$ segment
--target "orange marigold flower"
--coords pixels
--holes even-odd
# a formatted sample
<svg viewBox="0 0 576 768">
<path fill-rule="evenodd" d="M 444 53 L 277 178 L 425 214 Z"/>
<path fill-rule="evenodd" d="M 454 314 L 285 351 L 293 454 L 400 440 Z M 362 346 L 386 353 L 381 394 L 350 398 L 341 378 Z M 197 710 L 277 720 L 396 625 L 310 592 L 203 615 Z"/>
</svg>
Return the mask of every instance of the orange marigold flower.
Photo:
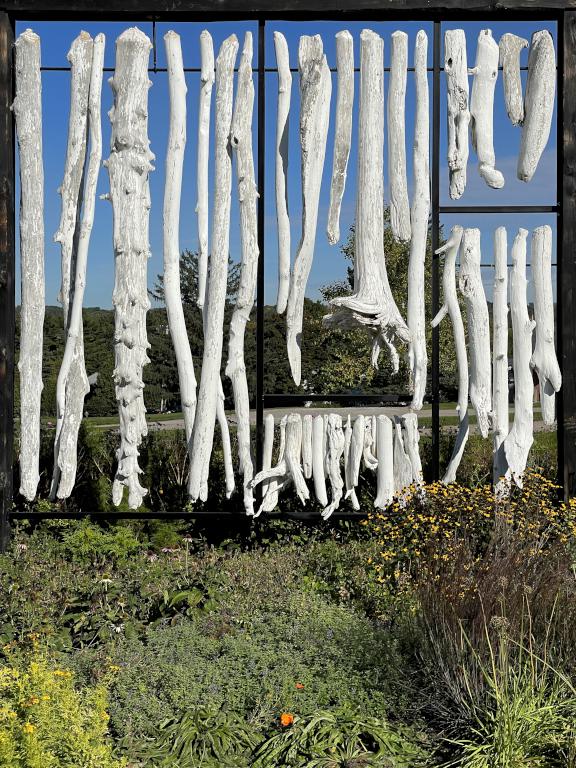
<svg viewBox="0 0 576 768">
<path fill-rule="evenodd" d="M 300 682 L 296 682 L 295 687 L 299 690 L 303 690 L 305 686 L 304 685 L 304 684 Z"/>
<path fill-rule="evenodd" d="M 280 717 L 280 722 L 283 727 L 287 727 L 293 724 L 294 720 L 294 715 L 290 713 L 282 713 Z"/>
</svg>

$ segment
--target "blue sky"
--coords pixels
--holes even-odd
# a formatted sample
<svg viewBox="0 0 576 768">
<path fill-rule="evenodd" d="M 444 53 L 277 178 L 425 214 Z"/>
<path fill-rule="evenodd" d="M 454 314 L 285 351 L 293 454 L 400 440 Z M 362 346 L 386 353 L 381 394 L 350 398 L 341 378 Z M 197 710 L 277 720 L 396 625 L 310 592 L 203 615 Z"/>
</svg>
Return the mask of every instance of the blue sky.
<svg viewBox="0 0 576 768">
<path fill-rule="evenodd" d="M 517 180 L 515 170 L 521 130 L 512 126 L 505 113 L 501 76 L 496 87 L 494 126 L 497 167 L 505 173 L 506 185 L 502 190 L 490 190 L 477 174 L 475 153 L 470 154 L 467 188 L 461 205 L 536 204 L 548 205 L 556 203 L 556 145 L 555 126 L 536 174 L 528 185 Z M 60 215 L 60 198 L 56 191 L 62 179 L 66 146 L 69 99 L 69 72 L 43 72 L 43 133 L 45 180 L 46 272 L 46 303 L 55 305 L 60 281 L 60 249 L 52 240 Z M 151 256 L 149 264 L 149 285 L 162 269 L 162 208 L 169 105 L 166 73 L 150 73 L 153 85 L 149 93 L 149 133 L 157 167 L 150 177 L 152 205 L 150 222 Z M 112 242 L 112 212 L 110 203 L 98 200 L 90 250 L 85 306 L 110 307 L 114 277 Z M 265 266 L 267 303 L 276 301 L 276 223 L 274 193 L 274 158 L 277 81 L 276 73 L 266 74 Z M 346 264 L 338 245 L 330 246 L 325 235 L 332 161 L 333 131 L 337 81 L 334 73 L 331 122 L 322 187 L 315 255 L 308 285 L 308 296 L 315 298 L 321 285 L 345 276 Z M 43 66 L 67 66 L 66 54 L 74 37 L 84 28 L 92 34 L 106 33 L 105 67 L 114 67 L 114 42 L 127 23 L 72 23 L 28 22 L 17 26 L 18 33 L 31 26 L 41 37 Z M 199 81 L 198 73 L 188 73 L 188 131 L 181 210 L 180 248 L 197 248 L 196 199 L 196 145 Z M 530 229 L 546 222 L 553 227 L 555 239 L 555 216 L 550 214 L 514 215 L 443 215 L 442 222 L 447 230 L 454 223 L 481 227 L 483 262 L 492 263 L 492 231 L 498 226 L 507 225 L 510 244 L 519 225 Z M 335 66 L 334 34 L 344 27 L 340 22 L 270 22 L 267 26 L 266 67 L 275 67 L 273 32 L 278 29 L 287 36 L 292 66 L 296 68 L 299 35 L 321 33 L 329 65 Z M 298 244 L 301 225 L 300 157 L 298 126 L 298 76 L 293 72 L 292 103 L 290 116 L 289 195 L 293 259 Z M 389 65 L 391 32 L 400 28 L 409 34 L 409 62 L 411 66 L 417 30 L 425 29 L 429 36 L 429 64 L 432 64 L 432 23 L 366 23 L 346 24 L 354 38 L 356 66 L 359 66 L 359 33 L 367 25 L 384 37 L 385 65 Z M 163 35 L 170 28 L 181 34 L 185 67 L 199 67 L 199 34 L 205 26 L 197 23 L 161 24 L 156 27 L 156 66 L 165 67 Z M 355 201 L 357 114 L 356 103 L 351 154 L 341 216 L 342 243 L 354 219 Z M 492 23 L 495 40 L 510 30 L 529 39 L 535 30 L 548 27 L 556 42 L 556 24 L 540 22 L 536 23 Z M 445 82 L 441 76 L 441 204 L 450 204 L 447 191 Z M 245 31 L 251 30 L 257 41 L 257 23 L 209 23 L 217 53 L 221 41 L 234 31 L 242 42 Z M 413 73 L 408 73 L 406 128 L 409 187 L 411 183 L 414 94 Z M 469 67 L 474 64 L 477 34 L 484 25 L 480 22 L 460 24 L 450 22 L 442 28 L 464 27 L 467 37 Z M 236 192 L 233 186 L 231 228 L 231 257 L 239 260 L 239 225 Z M 109 155 L 110 125 L 106 114 L 112 103 L 111 87 L 103 85 L 103 125 L 104 159 Z M 108 173 L 101 169 L 98 194 L 108 192 Z M 136 25 L 152 37 L 152 23 L 144 22 Z M 490 269 L 484 271 L 488 291 L 491 280 Z M 527 64 L 527 51 L 523 51 L 522 64 Z M 257 67 L 257 45 L 253 64 Z"/>
</svg>

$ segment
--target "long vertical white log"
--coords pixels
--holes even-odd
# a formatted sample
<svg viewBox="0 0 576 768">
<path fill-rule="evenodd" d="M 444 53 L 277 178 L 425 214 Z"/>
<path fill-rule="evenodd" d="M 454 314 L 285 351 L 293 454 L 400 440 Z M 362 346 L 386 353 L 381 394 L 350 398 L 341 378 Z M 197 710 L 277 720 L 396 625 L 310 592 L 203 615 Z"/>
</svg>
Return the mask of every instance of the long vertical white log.
<svg viewBox="0 0 576 768">
<path fill-rule="evenodd" d="M 419 441 L 420 439 L 418 427 L 418 416 L 414 413 L 405 413 L 400 418 L 402 428 L 403 444 L 411 464 L 412 472 L 412 478 L 411 482 L 420 485 L 423 481 L 423 474 L 421 460 L 419 450 Z"/>
<path fill-rule="evenodd" d="M 198 307 L 202 309 L 205 301 L 208 264 L 208 225 L 209 208 L 208 204 L 209 186 L 208 178 L 209 172 L 210 117 L 212 92 L 214 81 L 214 54 L 212 37 L 207 30 L 203 30 L 200 36 L 201 80 L 198 125 L 197 165 L 197 207 L 199 248 L 198 259 L 198 294 L 197 301 Z"/>
<path fill-rule="evenodd" d="M 365 468 L 373 471 L 377 470 L 378 462 L 376 454 L 377 448 L 377 423 L 373 417 L 364 417 L 364 436 L 363 459 Z"/>
<path fill-rule="evenodd" d="M 313 416 L 310 414 L 305 414 L 302 419 L 302 464 L 304 477 L 308 479 L 312 478 L 312 474 L 313 470 L 312 465 L 312 458 L 313 454 L 312 443 L 313 421 Z"/>
<path fill-rule="evenodd" d="M 515 408 L 513 425 L 503 444 L 508 465 L 507 477 L 511 477 L 518 486 L 522 487 L 528 455 L 533 441 L 533 382 L 530 362 L 532 351 L 532 336 L 535 323 L 529 319 L 527 304 L 526 247 L 527 230 L 520 228 L 514 242 L 512 249 L 512 261 L 510 303 L 513 337 L 513 361 L 515 392 Z"/>
<path fill-rule="evenodd" d="M 302 233 L 291 278 L 287 310 L 287 351 L 294 383 L 299 385 L 301 380 L 301 343 L 305 290 L 313 258 L 316 235 L 319 200 L 328 131 L 332 83 L 330 71 L 323 51 L 322 40 L 319 35 L 305 36 L 300 37 L 299 54 L 300 94 L 300 135 L 302 158 Z"/>
<path fill-rule="evenodd" d="M 289 118 L 292 82 L 292 75 L 290 70 L 288 46 L 284 34 L 274 31 L 274 41 L 278 75 L 278 96 L 276 138 L 275 177 L 275 188 L 278 234 L 278 255 L 279 277 L 277 300 L 277 312 L 282 315 L 286 309 L 290 286 L 290 253 L 291 239 L 288 206 L 287 176 L 288 166 L 289 132 Z"/>
<path fill-rule="evenodd" d="M 252 72 L 252 33 L 246 32 L 238 74 L 236 102 L 231 127 L 231 143 L 236 155 L 236 168 L 240 214 L 241 240 L 241 264 L 239 289 L 230 325 L 229 353 L 226 374 L 232 382 L 237 423 L 237 433 L 239 460 L 239 471 L 243 475 L 244 505 L 247 514 L 253 515 L 254 509 L 253 493 L 250 484 L 253 474 L 253 466 L 251 450 L 250 411 L 249 396 L 244 355 L 244 343 L 245 331 L 254 302 L 259 254 L 257 231 L 257 191 L 252 150 L 252 126 L 254 95 Z"/>
<path fill-rule="evenodd" d="M 493 188 L 503 188 L 505 181 L 502 173 L 495 168 L 496 162 L 493 137 L 493 112 L 495 87 L 498 75 L 499 57 L 499 48 L 492 36 L 491 29 L 482 29 L 479 34 L 477 48 L 475 67 L 472 71 L 474 75 L 470 105 L 472 145 L 477 155 L 478 161 L 479 173 L 489 186 Z"/>
<path fill-rule="evenodd" d="M 333 155 L 333 161 L 327 231 L 328 241 L 332 245 L 338 242 L 340 238 L 340 216 L 341 204 L 345 187 L 351 143 L 353 109 L 354 101 L 354 71 L 353 38 L 349 31 L 345 30 L 336 33 L 336 56 L 338 80 L 336 111 L 336 120 Z"/>
<path fill-rule="evenodd" d="M 532 233 L 531 248 L 531 265 L 534 287 L 535 346 L 530 365 L 536 372 L 539 378 L 542 415 L 545 424 L 552 425 L 555 420 L 555 393 L 561 389 L 562 378 L 555 350 L 554 319 L 554 310 L 551 268 L 552 246 L 552 230 L 547 224 L 536 228 Z"/>
<path fill-rule="evenodd" d="M 512 33 L 504 33 L 499 42 L 499 62 L 503 72 L 503 82 L 505 102 L 507 114 L 513 125 L 517 126 L 522 125 L 524 118 L 524 103 L 520 67 L 520 56 L 522 49 L 528 47 L 528 41 Z"/>
<path fill-rule="evenodd" d="M 317 501 L 323 507 L 327 507 L 328 501 L 326 488 L 324 460 L 325 450 L 324 444 L 325 440 L 324 418 L 320 415 L 314 417 L 313 423 L 312 444 L 313 455 L 312 458 L 313 472 L 314 490 Z"/>
<path fill-rule="evenodd" d="M 29 501 L 34 500 L 39 480 L 40 411 L 42 387 L 43 326 L 45 307 L 44 257 L 44 185 L 42 143 L 42 121 L 40 55 L 40 37 L 28 28 L 17 39 L 15 45 L 15 71 L 16 95 L 13 105 L 19 149 L 21 198 L 20 211 L 21 307 L 20 355 L 18 365 L 20 377 L 20 492 Z"/>
<path fill-rule="evenodd" d="M 392 232 L 396 240 L 408 242 L 411 236 L 410 213 L 406 167 L 405 122 L 405 103 L 408 56 L 408 35 L 402 31 L 396 31 L 392 34 L 391 51 L 390 76 L 387 105 L 388 147 L 388 168 L 390 191 L 390 219 Z"/>
<path fill-rule="evenodd" d="M 278 503 L 279 490 L 281 486 L 278 481 L 277 477 L 273 477 L 263 483 L 262 496 L 262 504 L 254 516 L 259 516 L 262 511 L 270 512 L 274 510 Z M 265 421 L 265 439 L 263 455 L 263 471 L 270 470 L 272 466 L 272 454 L 274 435 L 274 418 L 272 414 L 267 414 Z M 279 426 L 279 439 L 278 462 L 282 462 L 284 458 L 287 415 L 281 418 Z"/>
<path fill-rule="evenodd" d="M 324 520 L 328 519 L 338 507 L 343 496 L 344 482 L 341 471 L 341 461 L 344 453 L 345 443 L 345 438 L 342 426 L 342 417 L 337 414 L 329 414 L 326 427 L 327 443 L 326 464 L 331 490 L 331 498 L 330 502 L 323 510 L 321 515 Z"/>
<path fill-rule="evenodd" d="M 366 421 L 364 415 L 358 415 L 354 421 L 352 429 L 352 436 L 350 448 L 350 483 L 354 488 L 358 485 L 359 481 L 361 462 L 363 457 L 366 429 Z M 347 497 L 352 494 L 347 492 Z"/>
<path fill-rule="evenodd" d="M 493 294 L 493 483 L 496 488 L 501 480 L 506 476 L 507 466 L 503 445 L 509 429 L 508 374 L 508 305 L 507 301 L 508 285 L 508 273 L 507 260 L 508 256 L 507 241 L 507 233 L 505 227 L 499 227 L 494 233 L 494 258 L 495 264 Z"/>
<path fill-rule="evenodd" d="M 309 491 L 303 476 L 300 463 L 302 432 L 302 422 L 300 414 L 289 414 L 286 418 L 285 444 L 281 445 L 279 459 L 275 467 L 260 472 L 252 479 L 251 484 L 253 488 L 260 483 L 272 478 L 278 478 L 277 491 L 293 483 L 298 497 L 304 505 L 309 498 Z M 263 502 L 267 500 L 270 490 L 269 489 Z M 263 504 L 256 516 L 263 510 Z"/>
<path fill-rule="evenodd" d="M 427 65 L 427 34 L 421 29 L 417 34 L 414 59 L 416 95 L 416 105 L 413 154 L 414 190 L 411 211 L 411 237 L 408 271 L 407 323 L 410 333 L 408 356 L 412 378 L 413 390 L 412 409 L 418 411 L 422 408 L 427 382 L 426 318 L 425 295 L 425 265 L 428 236 L 430 205 L 429 144 L 429 99 Z"/>
<path fill-rule="evenodd" d="M 216 63 L 216 108 L 214 194 L 210 272 L 207 294 L 204 351 L 194 430 L 189 481 L 189 493 L 193 501 L 200 497 L 201 489 L 205 492 L 210 458 L 212 450 L 219 392 L 220 370 L 223 341 L 223 325 L 228 273 L 229 237 L 232 169 L 229 137 L 232 115 L 233 84 L 234 68 L 238 47 L 237 37 L 233 34 L 223 42 Z"/>
<path fill-rule="evenodd" d="M 556 64 L 554 46 L 550 33 L 545 29 L 532 34 L 530 47 L 524 108 L 525 114 L 521 137 L 521 145 L 518 159 L 517 176 L 522 181 L 530 181 L 536 169 L 549 137 L 553 113 L 556 85 Z"/>
<path fill-rule="evenodd" d="M 393 471 L 395 495 L 398 496 L 413 482 L 413 471 L 412 466 L 408 452 L 404 444 L 404 437 L 402 427 L 402 422 L 399 417 L 395 417 L 393 428 Z"/>
<path fill-rule="evenodd" d="M 443 276 L 443 286 L 444 304 L 430 325 L 435 328 L 448 313 L 452 325 L 458 372 L 458 400 L 457 409 L 459 420 L 459 428 L 449 464 L 444 475 L 443 482 L 447 484 L 455 481 L 457 470 L 461 460 L 469 434 L 468 411 L 469 377 L 469 371 L 466 344 L 465 332 L 456 289 L 456 259 L 460 249 L 463 233 L 463 228 L 458 225 L 452 227 L 450 237 L 446 242 L 436 253 L 445 253 Z"/>
<path fill-rule="evenodd" d="M 467 167 L 469 152 L 468 128 L 470 121 L 468 72 L 465 31 L 461 29 L 445 31 L 444 56 L 444 68 L 447 86 L 448 143 L 449 191 L 451 199 L 458 199 L 463 195 L 467 180 Z"/>
<path fill-rule="evenodd" d="M 361 455 L 361 450 L 356 442 L 353 443 L 353 430 L 350 413 L 345 424 L 344 435 L 345 440 L 344 447 L 344 470 L 345 492 L 345 498 L 350 500 L 353 509 L 357 511 L 360 507 L 356 494 L 353 478 L 354 464 L 357 460 L 359 466 Z"/>
<path fill-rule="evenodd" d="M 377 430 L 376 439 L 378 456 L 377 479 L 377 493 L 374 503 L 374 507 L 380 509 L 385 509 L 392 502 L 394 495 L 394 483 L 393 468 L 394 464 L 393 451 L 393 429 L 392 422 L 386 415 L 379 415 L 377 418 Z"/>
<path fill-rule="evenodd" d="M 460 291 L 465 301 L 468 325 L 468 340 L 470 348 L 470 400 L 476 412 L 479 431 L 483 437 L 487 437 L 489 431 L 492 407 L 491 364 L 490 343 L 490 329 L 488 308 L 481 275 L 480 229 L 474 228 L 466 228 L 463 233 L 460 250 L 460 270 L 459 281 Z"/>
</svg>

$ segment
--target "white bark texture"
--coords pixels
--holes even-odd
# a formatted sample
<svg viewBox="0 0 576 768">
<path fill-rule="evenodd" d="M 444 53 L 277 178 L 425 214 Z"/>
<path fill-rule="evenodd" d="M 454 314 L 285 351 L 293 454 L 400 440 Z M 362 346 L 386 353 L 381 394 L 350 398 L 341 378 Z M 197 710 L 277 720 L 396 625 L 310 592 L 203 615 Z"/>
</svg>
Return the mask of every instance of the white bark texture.
<svg viewBox="0 0 576 768">
<path fill-rule="evenodd" d="M 462 197 L 466 186 L 469 149 L 468 129 L 470 121 L 468 72 L 465 31 L 461 29 L 445 31 L 444 58 L 444 68 L 447 86 L 448 144 L 449 191 L 451 199 L 458 199 Z"/>
<path fill-rule="evenodd" d="M 513 337 L 513 362 L 515 389 L 515 408 L 513 425 L 503 444 L 508 465 L 507 477 L 512 479 L 520 488 L 523 483 L 523 474 L 525 470 L 528 456 L 533 440 L 533 382 L 530 361 L 532 350 L 532 336 L 535 323 L 529 319 L 527 304 L 526 247 L 527 230 L 520 228 L 516 237 L 512 249 L 512 266 L 510 282 L 510 303 Z"/>
<path fill-rule="evenodd" d="M 312 442 L 313 422 L 313 416 L 310 414 L 305 414 L 302 419 L 302 462 L 303 472 L 305 479 L 311 479 L 313 472 L 312 458 L 313 456 Z"/>
<path fill-rule="evenodd" d="M 532 179 L 549 138 L 554 106 L 556 83 L 556 59 L 552 37 L 546 29 L 532 34 L 528 64 L 528 70 L 524 106 L 525 114 L 521 137 L 521 144 L 518 160 L 517 175 L 520 180 L 527 182 Z"/>
<path fill-rule="evenodd" d="M 555 393 L 561 389 L 562 378 L 555 350 L 554 319 L 554 310 L 551 268 L 552 246 L 552 232 L 549 225 L 537 227 L 532 233 L 531 246 L 531 265 L 534 287 L 535 346 L 530 365 L 536 372 L 539 378 L 542 415 L 545 424 L 552 425 L 555 420 Z"/>
<path fill-rule="evenodd" d="M 220 369 L 222 355 L 224 308 L 227 288 L 232 167 L 230 149 L 230 131 L 232 116 L 234 66 L 238 48 L 236 35 L 231 35 L 222 44 L 216 63 L 216 106 L 214 192 L 210 273 L 206 298 L 204 351 L 192 445 L 191 466 L 189 481 L 189 493 L 193 501 L 206 495 L 210 456 L 212 451 L 215 423 L 221 386 Z M 223 445 L 226 436 L 223 432 Z"/>
<path fill-rule="evenodd" d="M 338 80 L 336 111 L 336 120 L 334 141 L 332 173 L 327 231 L 328 240 L 331 245 L 336 244 L 340 238 L 340 218 L 341 204 L 345 187 L 347 172 L 347 168 L 351 145 L 352 123 L 354 100 L 354 71 L 353 38 L 349 31 L 345 30 L 336 33 L 336 56 Z"/>
<path fill-rule="evenodd" d="M 374 503 L 374 507 L 380 509 L 386 509 L 392 501 L 394 496 L 394 477 L 393 470 L 394 466 L 393 447 L 393 427 L 392 422 L 386 415 L 379 415 L 377 418 L 377 433 L 376 437 L 377 451 L 379 457 L 377 471 L 377 493 Z"/>
<path fill-rule="evenodd" d="M 154 157 L 149 148 L 148 131 L 148 91 L 151 84 L 147 72 L 151 42 L 145 34 L 136 28 L 130 28 L 121 34 L 116 43 L 116 64 L 114 76 L 109 80 L 114 96 L 114 105 L 109 113 L 112 126 L 110 158 L 107 162 L 110 179 L 110 198 L 112 203 L 114 224 L 115 282 L 113 297 L 115 312 L 115 361 L 114 378 L 119 409 L 121 443 L 117 453 L 118 464 L 112 490 L 114 504 L 119 505 L 123 496 L 124 486 L 128 488 L 128 503 L 131 508 L 139 507 L 146 492 L 139 482 L 138 450 L 143 436 L 147 434 L 143 394 L 144 384 L 142 376 L 143 366 L 149 362 L 147 354 L 146 314 L 150 304 L 147 291 L 147 263 L 150 253 L 148 234 L 150 201 L 148 177 Z"/>
<path fill-rule="evenodd" d="M 231 143 L 236 155 L 236 168 L 240 214 L 241 240 L 241 264 L 239 288 L 230 326 L 229 354 L 226 371 L 232 382 L 237 423 L 239 470 L 243 477 L 244 508 L 249 516 L 254 514 L 254 499 L 250 484 L 253 474 L 251 443 L 249 395 L 244 354 L 244 340 L 246 328 L 254 302 L 256 287 L 259 252 L 257 226 L 257 196 L 252 149 L 252 128 L 254 93 L 252 73 L 252 33 L 246 32 L 238 74 L 236 102 L 231 127 Z"/>
<path fill-rule="evenodd" d="M 253 488 L 260 483 L 271 478 L 278 478 L 278 491 L 293 483 L 300 501 L 305 504 L 310 496 L 308 488 L 302 473 L 300 461 L 302 434 L 302 420 L 300 414 L 289 414 L 286 423 L 285 451 L 280 455 L 276 466 L 268 470 L 263 470 L 256 475 L 251 482 Z M 270 492 L 269 489 L 265 500 Z"/>
<path fill-rule="evenodd" d="M 324 163 L 329 120 L 331 91 L 331 74 L 323 51 L 322 40 L 319 35 L 301 37 L 299 48 L 300 98 L 300 130 L 302 178 L 302 233 L 291 278 L 287 310 L 287 349 L 293 379 L 298 386 L 301 380 L 301 341 L 305 291 L 314 253 L 320 192 Z"/>
<path fill-rule="evenodd" d="M 262 502 L 258 510 L 254 516 L 259 516 L 263 511 L 270 512 L 274 510 L 278 503 L 278 498 L 279 482 L 277 476 L 262 482 Z M 267 414 L 265 421 L 265 436 L 263 456 L 263 471 L 271 469 L 272 465 L 273 446 L 274 438 L 274 418 L 272 414 Z M 287 417 L 286 415 L 281 418 L 279 426 L 279 439 L 278 462 L 283 461 L 285 450 L 285 444 Z"/>
<path fill-rule="evenodd" d="M 418 416 L 414 413 L 406 413 L 400 417 L 402 428 L 404 447 L 409 458 L 412 470 L 412 478 L 411 482 L 420 485 L 423 483 L 423 474 L 421 460 L 419 452 L 419 443 L 420 437 L 418 427 Z"/>
<path fill-rule="evenodd" d="M 504 33 L 499 42 L 499 62 L 502 67 L 504 95 L 507 114 L 513 125 L 518 126 L 522 125 L 524 118 L 524 103 L 520 67 L 520 57 L 522 49 L 528 47 L 528 40 L 511 33 Z"/>
<path fill-rule="evenodd" d="M 278 74 L 278 96 L 276 138 L 275 175 L 275 185 L 278 238 L 278 255 L 279 277 L 277 301 L 277 312 L 283 315 L 287 305 L 290 286 L 290 257 L 291 237 L 288 204 L 287 178 L 289 154 L 289 117 L 292 82 L 292 75 L 290 69 L 288 46 L 284 34 L 274 31 L 274 41 Z"/>
<path fill-rule="evenodd" d="M 349 499 L 354 510 L 358 511 L 360 507 L 355 490 L 355 485 L 353 479 L 353 472 L 357 461 L 358 470 L 361 456 L 361 447 L 355 442 L 353 443 L 354 434 L 350 415 L 348 415 L 344 431 L 345 442 L 344 449 L 344 470 L 345 492 L 345 498 Z"/>
<path fill-rule="evenodd" d="M 325 428 L 323 416 L 319 415 L 314 417 L 313 423 L 312 444 L 312 449 L 313 453 L 312 458 L 313 471 L 314 491 L 318 503 L 323 507 L 328 506 L 328 500 L 326 487 L 325 466 Z"/>
<path fill-rule="evenodd" d="M 421 29 L 417 34 L 414 61 L 415 72 L 416 102 L 413 154 L 414 189 L 411 211 L 411 237 L 408 271 L 407 323 L 410 333 L 408 356 L 413 388 L 412 409 L 417 411 L 421 410 L 426 389 L 427 377 L 426 320 L 425 293 L 425 266 L 428 236 L 428 226 L 430 207 L 429 140 L 429 101 L 427 63 L 427 34 Z"/>
<path fill-rule="evenodd" d="M 394 422 L 393 445 L 393 471 L 395 495 L 400 496 L 405 489 L 412 484 L 413 478 L 413 471 L 411 461 L 408 453 L 404 444 L 404 438 L 402 428 L 402 422 L 399 417 L 395 417 Z"/>
<path fill-rule="evenodd" d="M 494 258 L 495 264 L 493 294 L 493 478 L 494 487 L 497 488 L 501 480 L 506 475 L 507 467 L 503 444 L 509 430 L 508 375 L 508 305 L 507 301 L 508 285 L 508 275 L 507 260 L 508 256 L 507 241 L 507 233 L 505 227 L 499 227 L 494 233 Z"/>
<path fill-rule="evenodd" d="M 376 456 L 377 446 L 377 432 L 376 428 L 377 424 L 372 417 L 365 417 L 364 422 L 364 436 L 363 457 L 363 461 L 365 468 L 375 472 L 378 466 L 378 461 Z"/>
<path fill-rule="evenodd" d="M 326 325 L 345 328 L 364 327 L 369 331 L 373 342 L 372 363 L 376 365 L 382 344 L 387 346 L 391 355 L 394 371 L 398 370 L 399 361 L 395 346 L 399 342 L 407 343 L 410 338 L 408 328 L 400 314 L 391 292 L 385 264 L 383 224 L 384 215 L 383 208 L 383 41 L 378 35 L 370 30 L 363 30 L 361 34 L 361 56 L 359 134 L 354 277 L 354 291 L 352 295 L 335 298 L 330 302 L 337 309 L 323 319 Z"/>
<path fill-rule="evenodd" d="M 501 172 L 495 168 L 496 159 L 494 150 L 493 129 L 494 92 L 498 75 L 499 57 L 499 48 L 492 36 L 491 29 L 482 29 L 479 34 L 477 48 L 475 67 L 472 71 L 474 75 L 470 104 L 471 128 L 472 145 L 477 155 L 479 172 L 481 176 L 490 187 L 498 189 L 504 186 L 505 181 Z"/>
<path fill-rule="evenodd" d="M 351 486 L 356 487 L 359 482 L 361 462 L 363 458 L 366 433 L 366 420 L 363 415 L 359 415 L 355 419 L 352 430 L 352 436 L 350 450 L 350 470 Z"/>
<path fill-rule="evenodd" d="M 456 260 L 460 249 L 463 233 L 463 228 L 457 225 L 452 228 L 450 236 L 446 243 L 437 251 L 438 255 L 445 252 L 443 276 L 443 288 L 444 304 L 434 319 L 431 324 L 435 328 L 448 313 L 452 326 L 458 372 L 458 398 L 457 411 L 459 419 L 459 428 L 449 464 L 444 475 L 443 482 L 447 484 L 455 481 L 457 470 L 461 460 L 469 434 L 468 412 L 469 372 L 465 332 L 456 289 Z"/>
<path fill-rule="evenodd" d="M 198 307 L 202 309 L 205 301 L 209 253 L 208 249 L 209 211 L 208 199 L 209 193 L 209 155 L 210 133 L 210 116 L 212 92 L 215 77 L 214 72 L 214 54 L 212 37 L 208 31 L 204 29 L 200 36 L 201 74 L 201 81 L 198 124 L 197 166 L 197 207 L 199 247 L 198 260 L 198 294 L 197 301 Z"/>
<path fill-rule="evenodd" d="M 330 502 L 323 510 L 321 515 L 324 520 L 328 519 L 338 507 L 343 496 L 344 482 L 341 471 L 341 461 L 344 453 L 345 445 L 345 438 L 342 426 L 342 419 L 340 415 L 336 414 L 329 414 L 327 421 L 326 430 L 327 442 L 326 463 L 331 490 L 331 498 Z"/>
<path fill-rule="evenodd" d="M 488 308 L 481 273 L 480 229 L 475 228 L 466 228 L 463 233 L 460 250 L 460 267 L 459 284 L 461 293 L 465 301 L 468 325 L 468 339 L 470 350 L 470 400 L 476 412 L 479 431 L 483 437 L 487 437 L 490 427 L 492 404 L 490 337 L 490 328 Z"/>
<path fill-rule="evenodd" d="M 43 326 L 45 307 L 44 255 L 44 183 L 42 145 L 42 121 L 40 55 L 40 37 L 28 28 L 17 39 L 15 45 L 15 75 L 16 95 L 13 105 L 19 149 L 21 199 L 20 208 L 21 308 L 20 354 L 19 358 L 21 427 L 20 438 L 20 493 L 31 502 L 35 497 L 39 480 L 40 412 L 42 387 Z"/>
<path fill-rule="evenodd" d="M 390 191 L 390 218 L 391 228 L 394 238 L 402 242 L 409 242 L 411 235 L 410 213 L 406 166 L 405 123 L 405 106 L 408 54 L 408 35 L 402 31 L 395 31 L 391 38 L 391 50 L 390 75 L 387 104 L 388 152 L 388 168 Z"/>
</svg>

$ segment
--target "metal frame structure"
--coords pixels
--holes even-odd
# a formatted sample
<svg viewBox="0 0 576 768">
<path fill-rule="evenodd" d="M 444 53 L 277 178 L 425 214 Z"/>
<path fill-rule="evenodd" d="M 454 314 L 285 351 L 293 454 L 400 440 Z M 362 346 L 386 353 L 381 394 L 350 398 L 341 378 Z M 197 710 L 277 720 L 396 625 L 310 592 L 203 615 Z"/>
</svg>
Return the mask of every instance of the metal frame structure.
<svg viewBox="0 0 576 768">
<path fill-rule="evenodd" d="M 100 21 L 153 22 L 162 22 L 254 20 L 258 22 L 258 66 L 256 71 L 258 92 L 257 143 L 259 261 L 256 312 L 257 329 L 256 396 L 256 463 L 261 467 L 265 407 L 281 402 L 295 405 L 312 400 L 342 401 L 350 395 L 271 394 L 264 392 L 264 252 L 265 114 L 266 108 L 265 73 L 276 70 L 265 66 L 265 35 L 267 22 L 284 21 L 394 22 L 407 20 L 433 23 L 431 170 L 431 219 L 433 251 L 439 246 L 441 214 L 552 213 L 557 215 L 557 344 L 564 385 L 558 398 L 558 455 L 559 477 L 566 498 L 576 494 L 576 313 L 573 308 L 576 297 L 576 0 L 449 0 L 317 0 L 313 7 L 305 0 L 285 0 L 280 11 L 275 0 L 185 0 L 101 0 L 97 6 L 86 0 L 0 0 L 0 232 L 0 551 L 8 545 L 11 520 L 22 518 L 67 518 L 71 517 L 172 519 L 223 514 L 219 511 L 158 513 L 31 512 L 13 509 L 12 475 L 14 431 L 13 405 L 15 345 L 15 169 L 14 128 L 11 110 L 14 85 L 13 48 L 16 21 Z M 440 129 L 441 22 L 550 21 L 557 22 L 558 70 L 557 111 L 557 203 L 551 206 L 440 206 Z M 434 328 L 432 342 L 431 387 L 432 421 L 432 469 L 435 479 L 439 474 L 440 431 L 439 386 L 439 328 Z M 439 257 L 432 257 L 432 316 L 438 311 L 440 300 Z M 377 395 L 366 395 L 353 398 L 368 403 L 382 399 Z M 337 516 L 360 518 L 358 514 L 341 514 Z"/>
</svg>

